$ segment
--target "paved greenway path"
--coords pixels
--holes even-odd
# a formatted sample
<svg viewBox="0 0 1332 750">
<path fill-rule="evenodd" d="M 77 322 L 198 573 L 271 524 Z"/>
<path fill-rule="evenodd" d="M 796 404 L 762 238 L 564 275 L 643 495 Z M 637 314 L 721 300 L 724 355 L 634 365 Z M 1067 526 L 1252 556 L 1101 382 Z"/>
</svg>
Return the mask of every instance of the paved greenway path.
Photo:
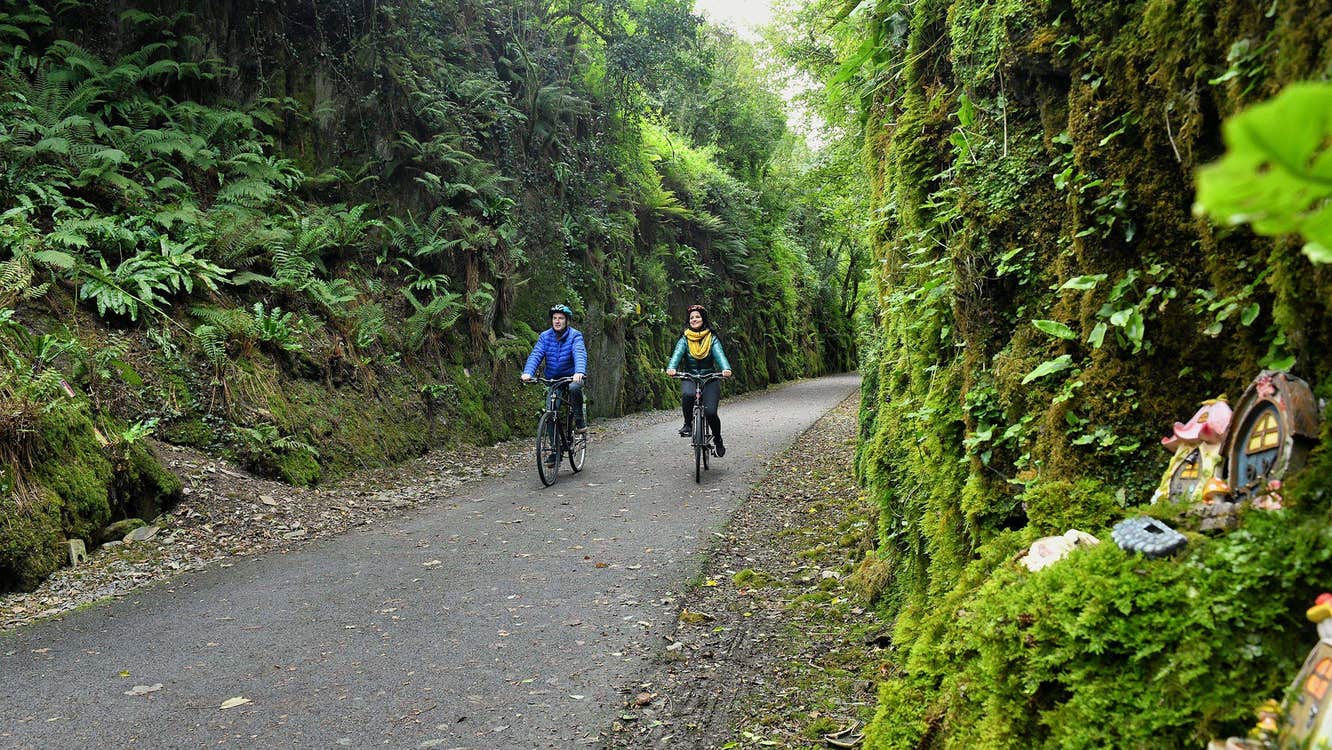
<svg viewBox="0 0 1332 750">
<path fill-rule="evenodd" d="M 227 568 L 216 565 L 73 614 L 0 637 L 0 748 L 144 747 L 153 748 L 569 748 L 592 746 L 622 710 L 622 688 L 633 686 L 678 614 L 677 597 L 704 562 L 700 554 L 708 535 L 722 528 L 771 458 L 859 386 L 858 376 L 844 375 L 802 382 L 721 406 L 729 453 L 696 486 L 688 443 L 676 435 L 677 418 L 626 431 L 593 446 L 585 471 L 544 489 L 531 468 L 469 486 L 460 494 L 379 524 L 307 543 L 289 552 L 244 559 Z M 135 687 L 161 684 L 153 693 L 127 695 Z M 222 710 L 223 703 L 239 696 L 250 702 Z"/>
</svg>

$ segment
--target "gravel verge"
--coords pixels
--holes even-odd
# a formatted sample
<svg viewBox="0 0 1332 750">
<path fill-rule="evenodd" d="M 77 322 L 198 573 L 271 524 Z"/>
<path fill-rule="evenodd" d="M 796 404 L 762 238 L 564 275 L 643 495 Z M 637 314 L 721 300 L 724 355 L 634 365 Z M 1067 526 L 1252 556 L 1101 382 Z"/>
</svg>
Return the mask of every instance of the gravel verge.
<svg viewBox="0 0 1332 750">
<path fill-rule="evenodd" d="M 674 630 L 663 637 L 653 668 L 635 684 L 623 687 L 624 703 L 603 736 L 602 750 L 637 750 L 662 747 L 713 748 L 796 748 L 855 747 L 864 724 L 872 717 L 888 627 L 863 600 L 865 570 L 858 564 L 873 544 L 874 521 L 853 477 L 857 396 L 852 396 L 823 418 L 775 462 L 724 531 L 714 536 L 707 564 L 683 597 Z"/>
</svg>

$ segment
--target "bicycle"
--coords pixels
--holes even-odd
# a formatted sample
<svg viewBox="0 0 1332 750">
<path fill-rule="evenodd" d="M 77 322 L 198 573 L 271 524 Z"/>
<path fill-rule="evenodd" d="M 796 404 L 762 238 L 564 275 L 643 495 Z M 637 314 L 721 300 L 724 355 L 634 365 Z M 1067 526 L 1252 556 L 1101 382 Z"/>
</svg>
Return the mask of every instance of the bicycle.
<svg viewBox="0 0 1332 750">
<path fill-rule="evenodd" d="M 573 381 L 572 377 L 554 378 L 534 378 L 528 382 L 546 385 L 544 405 L 538 420 L 536 440 L 536 461 L 539 476 L 544 486 L 552 486 L 557 480 L 561 459 L 567 455 L 571 471 L 576 473 L 581 471 L 585 463 L 587 447 L 587 432 L 575 429 L 573 411 L 567 400 L 567 389 L 559 387 Z M 547 458 L 553 455 L 555 459 L 553 463 L 547 463 Z"/>
<path fill-rule="evenodd" d="M 703 401 L 704 386 L 709 382 L 724 377 L 721 373 L 710 373 L 703 375 L 696 375 L 685 372 L 677 372 L 672 378 L 693 381 L 696 387 L 692 419 L 691 442 L 695 457 L 695 483 L 701 483 L 702 471 L 709 469 L 709 459 L 714 453 L 714 439 L 707 421 Z"/>
</svg>

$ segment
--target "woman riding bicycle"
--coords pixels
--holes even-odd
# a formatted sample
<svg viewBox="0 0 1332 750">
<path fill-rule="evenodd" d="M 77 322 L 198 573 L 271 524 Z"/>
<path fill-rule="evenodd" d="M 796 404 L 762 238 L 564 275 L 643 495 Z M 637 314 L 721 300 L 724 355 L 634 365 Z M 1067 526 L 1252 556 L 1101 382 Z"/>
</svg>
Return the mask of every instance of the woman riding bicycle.
<svg viewBox="0 0 1332 750">
<path fill-rule="evenodd" d="M 564 304 L 556 304 L 549 309 L 551 327 L 541 333 L 528 358 L 521 376 L 522 381 L 531 381 L 544 359 L 544 374 L 546 378 L 560 378 L 572 376 L 572 381 L 561 387 L 567 388 L 568 401 L 575 419 L 575 428 L 580 431 L 586 430 L 583 406 L 583 382 L 586 374 L 587 354 L 582 333 L 570 326 L 572 310 Z M 559 458 L 553 454 L 546 459 L 548 464 L 556 464 Z"/>
<path fill-rule="evenodd" d="M 720 371 L 723 377 L 730 377 L 732 372 L 720 341 L 709 329 L 706 310 L 702 305 L 692 305 L 687 308 L 687 327 L 676 345 L 666 371 L 667 376 L 675 376 L 677 368 L 694 375 L 704 375 Z M 714 451 L 717 458 L 726 455 L 720 429 L 720 419 L 717 412 L 720 399 L 720 381 L 712 380 L 703 387 L 702 397 L 706 418 L 714 437 Z M 689 437 L 692 431 L 691 416 L 698 386 L 692 381 L 685 379 L 682 383 L 682 405 L 684 424 L 678 433 L 683 437 Z"/>
</svg>

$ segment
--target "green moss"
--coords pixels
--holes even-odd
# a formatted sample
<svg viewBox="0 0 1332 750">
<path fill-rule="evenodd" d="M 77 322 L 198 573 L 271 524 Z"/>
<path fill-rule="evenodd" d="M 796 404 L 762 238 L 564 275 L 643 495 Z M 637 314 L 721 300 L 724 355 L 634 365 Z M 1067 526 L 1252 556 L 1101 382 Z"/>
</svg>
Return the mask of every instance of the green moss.
<svg viewBox="0 0 1332 750">
<path fill-rule="evenodd" d="M 165 468 L 146 445 L 136 443 L 129 447 L 124 465 L 115 475 L 114 486 L 118 502 L 117 515 L 150 519 L 179 502 L 183 485 L 180 479 Z"/>
<path fill-rule="evenodd" d="M 191 446 L 198 448 L 207 448 L 217 442 L 217 436 L 213 428 L 208 425 L 204 420 L 198 417 L 192 417 L 172 422 L 159 430 L 160 438 L 172 444 Z"/>
<path fill-rule="evenodd" d="M 43 458 L 31 471 L 32 478 L 59 498 L 65 532 L 72 537 L 89 539 L 111 519 L 110 489 L 113 478 L 112 466 L 96 437 L 93 424 L 79 408 L 57 408 L 44 414 L 39 427 L 39 454 Z"/>
<path fill-rule="evenodd" d="M 35 587 L 48 575 L 62 565 L 64 555 L 61 545 L 61 498 L 49 490 L 39 489 L 35 496 L 20 509 L 9 492 L 0 496 L 0 592 L 14 589 L 29 590 Z"/>
<path fill-rule="evenodd" d="M 865 141 L 872 177 L 880 319 L 866 367 L 857 469 L 879 511 L 879 548 L 873 557 L 884 609 L 899 616 L 898 642 L 911 651 L 906 675 L 881 695 L 881 715 L 866 742 L 870 748 L 1181 746 L 1234 730 L 1262 689 L 1277 689 L 1308 630 L 1289 614 L 1307 605 L 1303 584 L 1271 589 L 1279 605 L 1262 598 L 1262 587 L 1215 571 L 1242 567 L 1259 579 L 1287 569 L 1263 545 L 1298 549 L 1304 576 L 1323 565 L 1306 534 L 1257 519 L 1252 532 L 1199 543 L 1193 557 L 1175 569 L 1116 556 L 1112 545 L 1073 555 L 1046 577 L 1018 572 L 1008 561 L 1035 537 L 1075 528 L 1102 533 L 1126 507 L 1146 501 L 1168 458 L 1156 446 L 1171 422 L 1188 417 L 1202 399 L 1243 389 L 1278 336 L 1297 357 L 1296 372 L 1332 395 L 1332 277 L 1300 255 L 1298 244 L 1200 224 L 1190 214 L 1193 170 L 1218 155 L 1220 118 L 1299 79 L 1326 77 L 1332 12 L 1309 1 L 1275 5 L 1195 0 L 1146 0 L 1129 4 L 937 0 L 908 8 L 909 34 L 886 40 L 877 56 L 906 62 L 884 98 L 864 101 Z M 1321 447 L 1286 496 L 1312 513 L 1332 501 L 1331 463 Z M 1158 632 L 1122 633 L 1126 670 L 1101 655 L 1106 642 L 1090 630 L 1131 628 L 1141 605 L 1153 610 L 1139 623 Z M 1120 590 L 1113 604 L 1081 591 L 1086 611 L 1074 603 L 1077 576 Z M 1143 321 L 1142 340 L 1131 340 L 1112 312 L 1132 308 Z M 1035 367 L 1064 355 L 1072 366 L 1049 377 L 1026 380 Z M 1069 325 L 1072 339 L 1051 337 L 1031 326 L 1035 318 Z M 1041 602 L 1054 578 L 1069 589 L 1062 609 Z M 901 22 L 902 16 L 870 14 L 866 35 Z M 1063 289 L 1066 280 L 1101 274 L 1105 280 L 1089 289 Z M 1235 317 L 1250 304 L 1260 315 L 1246 326 Z M 1008 634 L 1004 643 L 986 641 L 980 628 Z M 1044 625 L 1063 631 L 1043 642 L 1034 632 Z"/>
<path fill-rule="evenodd" d="M 760 588 L 773 585 L 775 580 L 768 574 L 750 569 L 744 569 L 733 575 L 733 581 L 738 587 L 755 588 Z"/>
<path fill-rule="evenodd" d="M 821 739 L 823 735 L 837 731 L 840 728 L 838 722 L 830 717 L 826 716 L 820 716 L 815 718 L 810 719 L 802 731 L 802 735 L 811 740 L 817 740 Z"/>
<path fill-rule="evenodd" d="M 321 479 L 321 469 L 319 464 L 308 451 L 300 450 L 293 450 L 285 453 L 276 460 L 275 467 L 279 477 L 284 481 L 290 484 L 300 486 L 313 486 Z"/>
<path fill-rule="evenodd" d="M 1114 492 L 1095 479 L 1083 478 L 1074 482 L 1062 481 L 1040 482 L 1028 488 L 1023 497 L 1030 526 L 1044 535 L 1057 535 L 1074 528 L 1092 533 L 1108 527 L 1119 514 L 1120 504 Z"/>
</svg>

